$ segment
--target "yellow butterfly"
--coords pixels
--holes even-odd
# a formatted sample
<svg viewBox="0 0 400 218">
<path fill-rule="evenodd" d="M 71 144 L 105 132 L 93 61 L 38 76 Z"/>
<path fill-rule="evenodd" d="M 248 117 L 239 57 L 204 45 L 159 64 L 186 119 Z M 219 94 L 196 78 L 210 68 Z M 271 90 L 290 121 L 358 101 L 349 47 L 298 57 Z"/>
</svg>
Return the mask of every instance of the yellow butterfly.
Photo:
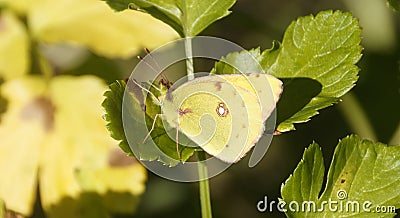
<svg viewBox="0 0 400 218">
<path fill-rule="evenodd" d="M 238 162 L 257 142 L 265 130 L 264 123 L 274 109 L 282 91 L 282 82 L 278 79 L 270 75 L 261 73 L 250 73 L 248 74 L 238 74 L 210 75 L 193 79 L 176 88 L 172 87 L 168 90 L 161 103 L 163 115 L 170 126 L 177 128 L 209 154 L 229 163 Z"/>
</svg>

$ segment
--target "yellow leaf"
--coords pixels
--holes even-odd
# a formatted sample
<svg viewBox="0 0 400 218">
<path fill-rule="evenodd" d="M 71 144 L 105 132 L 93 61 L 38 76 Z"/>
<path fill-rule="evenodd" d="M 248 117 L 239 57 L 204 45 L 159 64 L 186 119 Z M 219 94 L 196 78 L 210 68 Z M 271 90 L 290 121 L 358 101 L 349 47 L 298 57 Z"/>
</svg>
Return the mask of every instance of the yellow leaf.
<svg viewBox="0 0 400 218">
<path fill-rule="evenodd" d="M 4 218 L 4 207 L 3 202 L 0 198 L 0 218 Z"/>
<path fill-rule="evenodd" d="M 29 46 L 28 37 L 26 33 L 24 25 L 12 14 L 7 11 L 5 11 L 0 14 L 0 77 L 4 77 L 5 79 L 14 78 L 22 75 L 26 73 L 28 68 L 29 63 L 29 59 L 28 46 Z"/>
<path fill-rule="evenodd" d="M 0 167 L 2 178 L 0 181 L 0 198 L 5 201 L 7 208 L 25 214 L 30 214 L 32 211 L 32 204 L 34 203 L 36 187 L 36 175 L 38 168 L 38 164 L 41 147 L 45 135 L 45 131 L 42 125 L 43 114 L 39 106 L 34 100 L 44 93 L 44 87 L 40 79 L 22 79 L 10 81 L 2 85 L 2 92 L 5 98 L 9 99 L 8 107 L 8 111 L 3 115 L 0 127 L 0 137 L 2 141 L 0 144 Z M 29 86 L 29 89 L 24 88 Z"/>
<path fill-rule="evenodd" d="M 42 0 L 32 7 L 28 16 L 29 24 L 35 37 L 38 41 L 42 41 L 50 43 L 63 42 L 71 42 L 86 46 L 99 54 L 110 57 L 121 57 L 126 58 L 132 56 L 144 47 L 153 48 L 161 45 L 177 37 L 178 36 L 170 27 L 146 14 L 135 11 L 129 10 L 117 13 L 112 10 L 104 1 L 94 0 Z"/>
<path fill-rule="evenodd" d="M 0 125 L 0 136 L 3 140 L 0 146 L 0 169 L 2 173 L 2 178 L 9 178 L 0 180 L 0 199 L 4 200 L 7 208 L 27 216 L 31 214 L 38 180 L 43 208 L 49 217 L 101 217 L 107 215 L 105 199 L 110 198 L 109 193 L 124 193 L 137 198 L 144 190 L 144 183 L 146 179 L 146 172 L 140 164 L 131 164 L 124 166 L 112 164 L 111 159 L 117 144 L 109 135 L 105 127 L 105 122 L 101 117 L 103 112 L 100 105 L 103 99 L 102 94 L 106 89 L 105 84 L 99 79 L 93 76 L 61 76 L 55 77 L 48 82 L 44 78 L 31 76 L 8 81 L 2 86 L 2 92 L 9 101 L 8 111 L 3 115 L 3 121 Z M 82 203 L 82 199 L 93 198 L 93 194 L 103 201 L 93 201 L 89 205 Z M 127 202 L 125 207 L 119 208 L 124 212 L 134 210 L 131 202 Z M 95 214 L 81 213 L 84 206 L 91 206 Z"/>
<path fill-rule="evenodd" d="M 0 5 L 4 5 L 6 7 L 11 9 L 21 15 L 25 14 L 31 6 L 41 0 L 37 0 L 34 1 L 30 0 L 0 0 Z"/>
</svg>

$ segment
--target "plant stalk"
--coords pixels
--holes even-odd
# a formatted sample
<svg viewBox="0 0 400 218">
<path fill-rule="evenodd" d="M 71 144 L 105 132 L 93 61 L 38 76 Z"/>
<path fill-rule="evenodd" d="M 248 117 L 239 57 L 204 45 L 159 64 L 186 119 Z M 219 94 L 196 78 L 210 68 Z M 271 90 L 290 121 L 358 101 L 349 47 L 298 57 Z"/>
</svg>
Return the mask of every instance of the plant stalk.
<svg viewBox="0 0 400 218">
<path fill-rule="evenodd" d="M 209 187 L 208 174 L 207 165 L 203 162 L 206 158 L 204 151 L 197 151 L 198 162 L 199 190 L 200 199 L 201 207 L 202 218 L 212 218 L 211 204 Z M 188 80 L 194 79 L 193 53 L 192 52 L 192 38 L 187 36 L 184 40 L 186 59 L 186 64 Z"/>
<path fill-rule="evenodd" d="M 343 101 L 339 106 L 340 111 L 341 111 L 349 125 L 352 130 L 353 131 L 360 136 L 360 137 L 369 139 L 373 141 L 377 141 L 377 138 L 372 126 L 368 119 L 366 114 L 356 98 L 352 93 L 347 93 L 346 95 L 342 97 Z"/>
<path fill-rule="evenodd" d="M 197 153 L 199 162 L 198 163 L 199 186 L 200 198 L 201 208 L 202 218 L 212 218 L 211 202 L 210 197 L 209 184 L 208 177 L 208 173 L 206 164 L 200 161 L 206 160 L 204 151 L 198 151 Z"/>
<path fill-rule="evenodd" d="M 400 122 L 398 126 L 397 127 L 397 128 L 394 133 L 389 142 L 389 145 L 400 145 Z"/>
<path fill-rule="evenodd" d="M 186 64 L 188 80 L 190 80 L 194 79 L 194 70 L 193 63 L 192 42 L 192 38 L 190 37 L 186 37 L 184 40 L 185 46 L 185 53 L 187 58 L 186 59 Z"/>
<path fill-rule="evenodd" d="M 53 69 L 49 61 L 44 55 L 41 50 L 39 45 L 37 41 L 32 40 L 31 42 L 32 52 L 33 66 L 31 70 L 35 73 L 40 73 L 46 81 L 49 81 L 54 75 Z"/>
</svg>

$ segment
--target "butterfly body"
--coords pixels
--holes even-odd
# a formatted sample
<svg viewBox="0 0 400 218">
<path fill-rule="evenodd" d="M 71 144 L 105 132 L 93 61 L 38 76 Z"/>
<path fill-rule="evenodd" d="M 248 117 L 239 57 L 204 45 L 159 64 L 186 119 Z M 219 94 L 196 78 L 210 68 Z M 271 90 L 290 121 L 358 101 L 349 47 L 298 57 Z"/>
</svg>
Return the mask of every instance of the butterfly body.
<svg viewBox="0 0 400 218">
<path fill-rule="evenodd" d="M 282 82 L 274 77 L 266 74 L 256 73 L 244 74 L 213 75 L 196 78 L 187 82 L 176 88 L 173 87 L 168 90 L 162 104 L 163 113 L 168 124 L 178 129 L 187 136 L 209 154 L 229 163 L 236 162 L 248 152 L 255 144 L 259 139 L 264 131 L 264 123 L 274 109 L 282 91 Z"/>
</svg>

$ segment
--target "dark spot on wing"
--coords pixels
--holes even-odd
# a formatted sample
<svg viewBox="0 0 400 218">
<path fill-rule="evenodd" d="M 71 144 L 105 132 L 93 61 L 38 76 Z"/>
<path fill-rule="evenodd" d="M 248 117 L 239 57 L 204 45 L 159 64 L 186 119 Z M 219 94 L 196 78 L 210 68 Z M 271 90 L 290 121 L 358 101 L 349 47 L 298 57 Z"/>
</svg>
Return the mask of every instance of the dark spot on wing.
<svg viewBox="0 0 400 218">
<path fill-rule="evenodd" d="M 170 89 L 166 92 L 165 99 L 171 102 L 173 101 L 172 91 L 174 90 Z"/>
<path fill-rule="evenodd" d="M 223 83 L 218 81 L 214 83 L 216 84 L 215 85 L 218 91 L 221 91 L 221 83 Z"/>
<path fill-rule="evenodd" d="M 230 146 L 227 144 L 224 146 L 227 148 Z"/>
<path fill-rule="evenodd" d="M 341 184 L 345 183 L 346 180 L 345 179 L 341 179 Z"/>
<path fill-rule="evenodd" d="M 221 117 L 226 117 L 228 115 L 229 111 L 226 105 L 224 104 L 226 103 L 220 102 L 217 107 L 216 110 L 217 115 Z"/>
<path fill-rule="evenodd" d="M 188 113 L 191 113 L 193 111 L 189 108 L 185 108 L 183 111 L 180 107 L 178 112 L 180 117 L 181 116 L 182 116 Z"/>
</svg>

